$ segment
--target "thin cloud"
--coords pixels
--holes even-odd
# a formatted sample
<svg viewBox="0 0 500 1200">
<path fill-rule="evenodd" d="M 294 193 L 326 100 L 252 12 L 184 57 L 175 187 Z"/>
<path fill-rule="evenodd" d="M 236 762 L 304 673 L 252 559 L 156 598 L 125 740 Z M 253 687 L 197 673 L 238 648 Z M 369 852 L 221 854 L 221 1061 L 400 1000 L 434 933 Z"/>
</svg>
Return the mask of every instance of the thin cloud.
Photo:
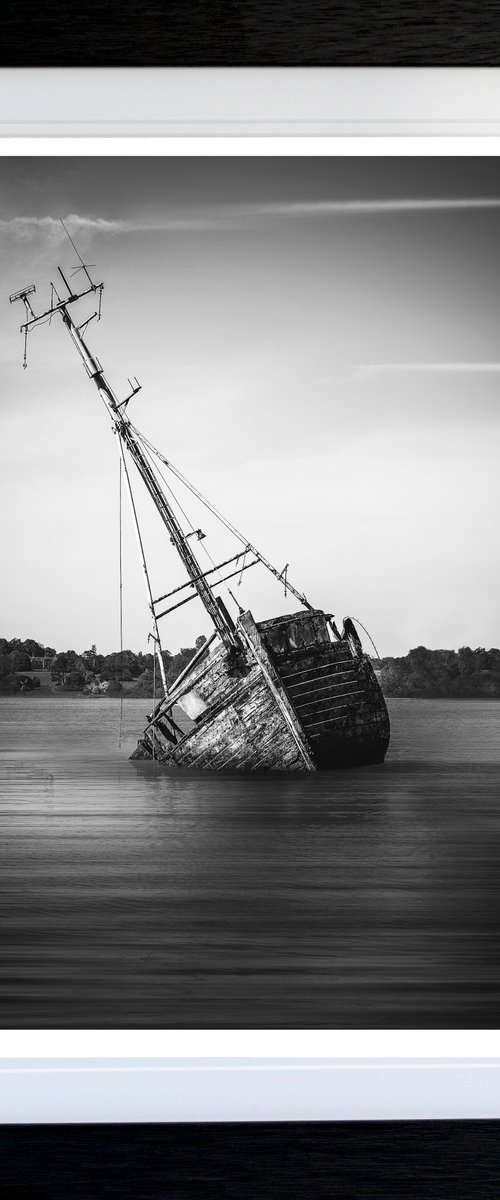
<svg viewBox="0 0 500 1200">
<path fill-rule="evenodd" d="M 493 197 L 487 198 L 473 197 L 471 198 L 421 198 L 370 200 L 357 200 L 310 202 L 299 204 L 279 204 L 256 206 L 253 210 L 247 207 L 246 212 L 264 215 L 290 216 L 341 215 L 376 215 L 433 211 L 443 211 L 485 209 L 498 209 L 500 205 L 500 198 Z"/>
<path fill-rule="evenodd" d="M 167 232 L 223 230 L 240 227 L 257 220 L 281 218 L 307 219 L 316 217 L 393 215 L 414 213 L 486 210 L 500 209 L 500 197 L 472 197 L 468 198 L 422 198 L 367 200 L 335 200 L 292 203 L 280 203 L 222 206 L 216 209 L 194 210 L 145 219 L 139 218 L 116 219 L 68 213 L 63 220 L 72 234 L 113 236 Z M 0 219 L 0 233 L 7 234 L 24 241 L 30 241 L 42 232 L 53 242 L 61 242 L 65 236 L 58 216 L 17 216 L 9 219 Z"/>
<path fill-rule="evenodd" d="M 29 240 L 39 232 L 44 232 L 58 240 L 62 240 L 65 236 L 60 219 L 49 216 L 41 217 L 16 217 L 0 220 L 0 232 L 12 234 L 23 240 Z M 82 217 L 75 214 L 71 214 L 65 217 L 65 222 L 71 230 L 89 231 L 99 233 L 114 233 L 125 232 L 125 222 L 107 220 L 103 218 Z"/>
<path fill-rule="evenodd" d="M 405 363 L 391 363 L 361 364 L 351 367 L 351 377 L 362 380 L 384 373 L 421 373 L 429 372 L 496 373 L 500 372 L 500 362 L 409 362 Z"/>
<path fill-rule="evenodd" d="M 117 235 L 166 231 L 184 228 L 206 227 L 206 222 L 199 220 L 169 218 L 158 222 L 153 221 L 149 222 L 81 216 L 77 214 L 69 214 L 64 217 L 64 223 L 72 235 L 78 234 Z M 34 217 L 16 217 L 0 220 L 0 232 L 27 241 L 32 240 L 39 233 L 45 234 L 52 240 L 58 242 L 63 241 L 66 237 L 60 218 L 50 216 Z"/>
</svg>

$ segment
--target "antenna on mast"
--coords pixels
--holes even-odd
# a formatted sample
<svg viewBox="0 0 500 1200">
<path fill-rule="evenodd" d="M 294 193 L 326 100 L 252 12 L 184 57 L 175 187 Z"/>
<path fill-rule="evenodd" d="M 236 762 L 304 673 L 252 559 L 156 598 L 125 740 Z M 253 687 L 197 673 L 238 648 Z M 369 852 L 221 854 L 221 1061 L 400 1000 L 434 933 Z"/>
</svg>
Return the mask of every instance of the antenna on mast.
<svg viewBox="0 0 500 1200">
<path fill-rule="evenodd" d="M 10 295 L 9 299 L 11 304 L 19 300 L 23 301 L 25 307 L 26 317 L 26 324 L 20 328 L 24 333 L 24 343 L 23 368 L 27 369 L 27 350 L 28 322 L 32 320 L 36 320 L 35 314 L 28 296 L 36 292 L 36 286 L 33 284 Z"/>
<path fill-rule="evenodd" d="M 26 321 L 21 325 L 21 331 L 24 336 L 24 344 L 23 367 L 27 368 L 27 343 L 28 333 L 37 325 L 46 321 L 50 323 L 53 315 L 59 312 L 70 328 L 72 324 L 68 319 L 68 306 L 91 294 L 98 295 L 98 309 L 79 327 L 74 326 L 78 333 L 87 326 L 92 319 L 100 320 L 101 316 L 103 282 L 95 283 L 90 274 L 88 268 L 91 264 L 85 264 L 62 218 L 60 218 L 61 224 L 79 260 L 80 265 L 73 269 L 72 274 L 84 270 L 89 287 L 83 286 L 81 291 L 74 291 L 60 267 L 57 268 L 69 295 L 64 299 L 60 297 L 55 285 L 51 283 L 51 294 L 49 307 L 41 313 L 36 314 L 28 297 L 36 291 L 35 285 L 31 285 L 11 295 L 10 302 L 24 301 Z M 138 384 L 131 394 L 140 389 Z"/>
<path fill-rule="evenodd" d="M 69 232 L 65 223 L 61 217 L 60 222 L 79 260 L 80 266 L 73 269 L 72 274 L 76 274 L 80 270 L 84 271 L 88 281 L 92 288 L 95 286 L 89 272 L 88 267 L 96 264 L 85 264 L 75 243 Z"/>
</svg>

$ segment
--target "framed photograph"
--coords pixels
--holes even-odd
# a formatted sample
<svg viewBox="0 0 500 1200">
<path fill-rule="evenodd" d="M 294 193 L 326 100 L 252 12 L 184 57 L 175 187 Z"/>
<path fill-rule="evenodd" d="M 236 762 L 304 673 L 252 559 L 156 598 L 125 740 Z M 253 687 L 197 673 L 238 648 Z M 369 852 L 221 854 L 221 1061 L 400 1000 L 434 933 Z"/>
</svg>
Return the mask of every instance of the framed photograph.
<svg viewBox="0 0 500 1200">
<path fill-rule="evenodd" d="M 3 156 L 2 248 L 7 306 L 3 324 L 2 519 L 4 626 L 0 658 L 2 698 L 0 1024 L 4 1030 L 491 1030 L 499 1027 L 498 914 L 500 899 L 498 570 L 491 538 L 491 514 L 498 510 L 498 275 L 494 251 L 500 228 L 500 176 L 496 152 L 379 153 L 374 141 L 365 153 L 270 153 L 120 153 L 121 148 Z"/>
</svg>

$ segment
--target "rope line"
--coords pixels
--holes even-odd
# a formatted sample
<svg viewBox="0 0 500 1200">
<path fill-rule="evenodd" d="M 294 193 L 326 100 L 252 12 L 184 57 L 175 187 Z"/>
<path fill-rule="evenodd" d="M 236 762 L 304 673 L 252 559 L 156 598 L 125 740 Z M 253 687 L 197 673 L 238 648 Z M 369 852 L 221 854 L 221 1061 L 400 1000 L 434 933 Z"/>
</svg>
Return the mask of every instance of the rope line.
<svg viewBox="0 0 500 1200">
<path fill-rule="evenodd" d="M 118 746 L 120 749 L 122 744 L 123 720 L 123 681 L 122 677 L 123 673 L 123 562 L 122 539 L 122 461 L 120 457 L 119 464 L 119 623 L 120 645 L 120 702 L 119 723 Z"/>
<path fill-rule="evenodd" d="M 377 657 L 380 662 L 381 660 L 380 655 L 376 646 L 373 639 L 368 631 L 361 621 L 357 618 L 353 617 L 354 618 L 350 618 L 357 623 L 363 630 L 369 639 Z"/>
<path fill-rule="evenodd" d="M 146 447 L 176 476 L 225 527 L 229 531 L 244 545 L 250 549 L 276 578 L 280 579 L 280 572 L 256 548 L 173 464 L 162 455 L 158 448 L 145 437 L 134 425 L 130 423 L 132 430 L 142 443 Z M 287 579 L 287 589 L 307 608 L 312 608 L 304 593 L 300 593 Z"/>
<path fill-rule="evenodd" d="M 124 448 L 122 440 L 117 430 L 121 459 L 127 485 L 128 492 L 137 538 L 144 575 L 155 637 L 163 686 L 167 695 L 167 687 L 163 661 L 161 657 L 161 642 L 155 614 L 153 596 L 145 554 L 143 541 L 134 498 L 129 474 L 124 452 Z"/>
<path fill-rule="evenodd" d="M 134 430 L 143 447 L 145 455 L 151 467 L 157 474 L 160 478 L 166 489 L 182 514 L 192 533 L 197 532 L 194 525 L 178 499 L 160 468 L 154 461 L 151 445 L 145 437 L 139 431 Z M 204 554 L 218 575 L 216 582 L 220 585 L 224 585 L 224 580 L 221 573 L 207 547 L 202 543 L 199 548 L 200 552 Z M 226 586 L 226 591 L 238 608 L 230 591 Z M 161 457 L 157 451 L 156 458 Z M 166 461 L 161 458 L 162 462 Z"/>
<path fill-rule="evenodd" d="M 153 656 L 153 715 L 156 710 L 156 646 L 155 644 Z M 155 730 L 153 724 L 152 735 L 152 754 L 153 768 L 155 765 L 155 752 L 156 748 L 155 743 Z"/>
</svg>

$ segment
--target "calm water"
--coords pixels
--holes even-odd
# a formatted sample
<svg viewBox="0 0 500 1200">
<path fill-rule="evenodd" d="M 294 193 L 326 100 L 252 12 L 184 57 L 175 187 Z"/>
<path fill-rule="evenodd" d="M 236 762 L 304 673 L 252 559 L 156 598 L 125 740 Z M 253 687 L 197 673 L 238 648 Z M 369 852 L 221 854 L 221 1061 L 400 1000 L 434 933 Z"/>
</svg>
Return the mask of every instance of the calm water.
<svg viewBox="0 0 500 1200">
<path fill-rule="evenodd" d="M 143 701 L 124 702 L 123 747 L 118 747 L 119 701 L 106 700 L 27 698 L 0 700 L 0 1025 L 34 1027 L 497 1027 L 500 1023 L 500 701 L 390 701 L 393 732 L 390 754 L 384 766 L 286 779 L 190 776 L 127 760 L 149 705 Z"/>
</svg>

